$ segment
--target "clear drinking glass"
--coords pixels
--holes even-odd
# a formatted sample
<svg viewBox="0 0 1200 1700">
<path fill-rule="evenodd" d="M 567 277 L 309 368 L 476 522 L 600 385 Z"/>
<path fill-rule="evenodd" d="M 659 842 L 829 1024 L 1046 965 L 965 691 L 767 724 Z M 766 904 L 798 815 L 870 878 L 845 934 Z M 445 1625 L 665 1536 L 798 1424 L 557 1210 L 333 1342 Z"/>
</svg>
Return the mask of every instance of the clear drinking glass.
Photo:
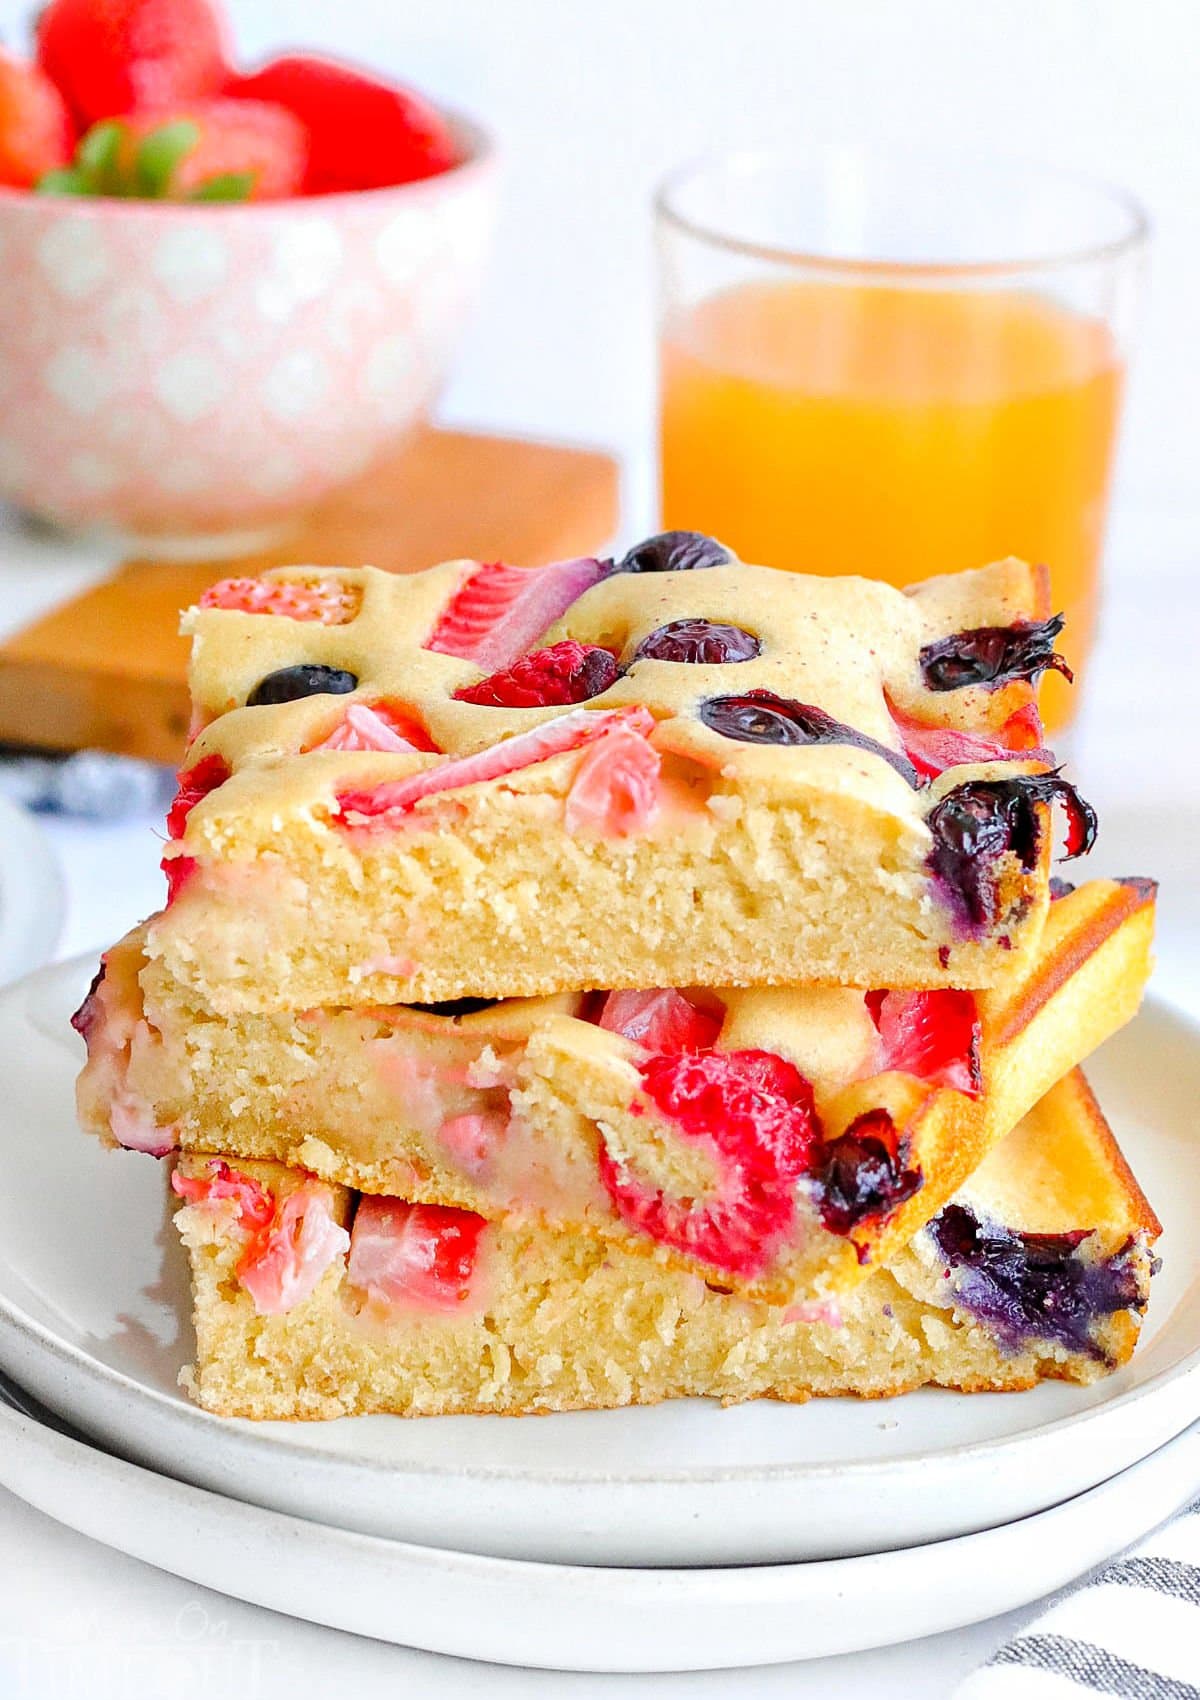
<svg viewBox="0 0 1200 1700">
<path fill-rule="evenodd" d="M 1062 646 L 1076 669 L 1086 658 L 1096 619 L 1099 571 L 1117 424 L 1148 229 L 1144 211 L 1130 195 L 1084 178 L 1016 162 L 843 148 L 804 153 L 742 152 L 684 167 L 666 181 L 656 200 L 661 339 L 661 501 L 663 525 L 709 531 L 745 558 L 795 570 L 880 576 L 899 585 L 1013 554 L 1049 565 L 1055 604 L 1069 619 Z M 1044 682 L 1043 709 L 1050 726 L 1066 721 L 1070 697 L 1053 675 Z"/>
</svg>

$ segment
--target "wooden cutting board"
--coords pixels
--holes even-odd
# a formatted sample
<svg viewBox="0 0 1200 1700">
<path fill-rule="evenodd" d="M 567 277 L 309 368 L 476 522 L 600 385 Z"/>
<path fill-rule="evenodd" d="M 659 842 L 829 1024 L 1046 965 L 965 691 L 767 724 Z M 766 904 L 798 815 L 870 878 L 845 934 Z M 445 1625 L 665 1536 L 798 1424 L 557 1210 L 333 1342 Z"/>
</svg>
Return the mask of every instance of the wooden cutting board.
<svg viewBox="0 0 1200 1700">
<path fill-rule="evenodd" d="M 279 564 L 373 565 L 393 571 L 413 571 L 450 557 L 497 559 L 532 565 L 598 550 L 612 537 L 617 525 L 617 466 L 610 457 L 593 451 L 477 434 L 429 430 L 399 456 L 308 515 L 282 543 L 266 551 L 213 562 L 129 561 L 109 578 L 0 643 L 0 741 L 61 749 L 94 747 L 174 764 L 180 755 L 188 719 L 187 644 L 178 634 L 179 613 L 218 577 L 253 574 Z"/>
</svg>

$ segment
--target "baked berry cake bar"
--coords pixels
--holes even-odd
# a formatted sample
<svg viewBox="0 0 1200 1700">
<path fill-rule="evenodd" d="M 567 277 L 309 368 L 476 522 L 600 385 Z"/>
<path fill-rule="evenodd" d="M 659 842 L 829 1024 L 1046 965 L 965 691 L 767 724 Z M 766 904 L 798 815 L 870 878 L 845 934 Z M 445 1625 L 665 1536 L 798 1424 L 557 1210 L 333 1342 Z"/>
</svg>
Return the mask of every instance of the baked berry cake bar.
<svg viewBox="0 0 1200 1700">
<path fill-rule="evenodd" d="M 972 1391 L 1027 1388 L 1044 1376 L 1089 1382 L 1130 1356 L 1147 1296 L 1158 1226 L 1079 1073 L 1056 1086 L 984 1161 L 969 1183 L 889 1264 L 843 1299 L 815 1306 L 769 1307 L 748 1302 L 658 1259 L 640 1258 L 599 1240 L 396 1198 L 364 1196 L 279 1165 L 185 1155 L 172 1179 L 183 1204 L 175 1217 L 192 1264 L 197 1357 L 186 1377 L 201 1406 L 227 1416 L 321 1419 L 349 1413 L 525 1413 L 628 1405 L 690 1395 L 798 1400 L 821 1394 L 892 1395 L 930 1384 Z"/>
<path fill-rule="evenodd" d="M 602 1234 L 762 1300 L 808 1299 L 848 1285 L 892 1258 L 965 1181 L 984 1155 L 1049 1089 L 1135 1013 L 1149 969 L 1154 904 L 1152 882 L 1094 881 L 1056 897 L 1036 951 L 991 991 L 868 992 L 839 988 L 615 992 L 439 1008 L 375 1007 L 212 1018 L 188 1004 L 144 953 L 144 928 L 111 950 L 76 1022 L 89 1047 L 77 1094 L 82 1124 L 108 1141 L 163 1155 L 177 1148 L 295 1165 L 355 1190 Z"/>
<path fill-rule="evenodd" d="M 1067 805 L 1069 853 L 1089 847 L 1095 818 L 1042 750 L 1034 681 L 1057 657 L 1044 573 L 1013 560 L 898 591 L 875 581 L 805 576 L 741 563 L 711 539 L 677 532 L 649 540 L 617 563 L 587 559 L 531 570 L 456 560 L 414 575 L 293 568 L 216 585 L 189 615 L 195 729 L 169 825 L 167 910 L 148 926 L 145 950 L 192 999 L 217 1015 L 655 986 L 813 984 L 902 989 L 993 986 L 1038 939 L 1048 903 L 1051 803 Z"/>
</svg>

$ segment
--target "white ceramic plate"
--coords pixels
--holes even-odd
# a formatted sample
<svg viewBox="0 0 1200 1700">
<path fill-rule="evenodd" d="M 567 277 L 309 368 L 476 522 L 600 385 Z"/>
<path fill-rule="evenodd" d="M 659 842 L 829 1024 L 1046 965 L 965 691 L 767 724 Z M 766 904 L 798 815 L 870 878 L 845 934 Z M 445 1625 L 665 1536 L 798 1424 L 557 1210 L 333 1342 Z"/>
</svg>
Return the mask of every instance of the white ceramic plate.
<svg viewBox="0 0 1200 1700">
<path fill-rule="evenodd" d="M 594 1564 L 717 1565 L 829 1558 L 901 1548 L 993 1527 L 1064 1501 L 1123 1470 L 1183 1430 L 1200 1408 L 1200 1168 L 1195 1155 L 1195 1104 L 1200 1101 L 1200 1045 L 1195 1028 L 1154 1003 L 1095 1060 L 1097 1089 L 1165 1223 L 1163 1264 L 1139 1354 L 1122 1372 L 1089 1389 L 1049 1383 L 1026 1394 L 969 1397 L 929 1391 L 892 1402 L 816 1401 L 801 1408 L 766 1402 L 727 1409 L 703 1401 L 521 1421 L 489 1417 L 256 1425 L 217 1419 L 190 1406 L 175 1382 L 191 1348 L 184 1266 L 166 1215 L 164 1169 L 137 1155 L 108 1153 L 75 1131 L 71 1087 L 79 1051 L 65 1020 L 88 982 L 90 963 L 46 970 L 0 997 L 0 1164 L 0 1364 L 52 1409 L 124 1456 L 247 1502 L 369 1533 L 502 1557 Z"/>
<path fill-rule="evenodd" d="M 704 1570 L 642 1570 L 534 1564 L 421 1547 L 332 1528 L 247 1506 L 122 1461 L 4 1406 L 0 1388 L 0 1482 L 44 1512 L 91 1537 L 193 1582 L 287 1614 L 403 1645 L 525 1667 L 593 1671 L 699 1670 L 781 1662 L 851 1652 L 948 1630 L 1027 1604 L 1113 1555 L 1187 1501 L 1200 1486 L 1200 1431 L 1193 1429 L 1129 1470 L 1063 1505 L 997 1530 L 899 1552 L 813 1563 Z"/>
<path fill-rule="evenodd" d="M 49 959 L 58 940 L 64 912 L 64 886 L 54 855 L 36 820 L 12 799 L 0 794 L 0 986 L 29 972 Z"/>
</svg>

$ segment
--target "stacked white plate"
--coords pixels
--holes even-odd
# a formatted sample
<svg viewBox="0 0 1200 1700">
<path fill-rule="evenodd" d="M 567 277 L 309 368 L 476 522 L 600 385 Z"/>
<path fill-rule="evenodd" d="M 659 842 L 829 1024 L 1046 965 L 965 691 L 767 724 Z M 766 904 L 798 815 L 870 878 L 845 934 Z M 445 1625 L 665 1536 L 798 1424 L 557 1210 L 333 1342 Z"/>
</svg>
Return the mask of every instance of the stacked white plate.
<svg viewBox="0 0 1200 1700">
<path fill-rule="evenodd" d="M 76 1131 L 71 1090 L 80 1055 L 67 1024 L 95 965 L 79 963 L 44 971 L 0 995 L 0 1370 L 39 1402 L 26 1413 L 0 1408 L 0 1481 L 46 1512 L 99 1539 L 194 1581 L 288 1613 L 420 1648 L 522 1665 L 598 1671 L 696 1669 L 764 1663 L 850 1651 L 963 1625 L 1036 1599 L 1126 1545 L 1200 1489 L 1200 1435 L 1183 1433 L 1200 1410 L 1200 1184 L 1193 1119 L 1200 1096 L 1200 1037 L 1192 1025 L 1155 1002 L 1095 1059 L 1090 1076 L 1164 1225 L 1163 1262 L 1139 1350 L 1130 1366 L 1091 1389 L 1048 1384 L 1020 1396 L 913 1395 L 895 1402 L 818 1401 L 801 1408 L 764 1403 L 726 1410 L 698 1400 L 639 1410 L 540 1418 L 356 1419 L 313 1425 L 253 1424 L 215 1419 L 190 1405 L 176 1381 L 190 1348 L 185 1270 L 169 1227 L 164 1170 L 140 1156 L 108 1154 Z"/>
</svg>

